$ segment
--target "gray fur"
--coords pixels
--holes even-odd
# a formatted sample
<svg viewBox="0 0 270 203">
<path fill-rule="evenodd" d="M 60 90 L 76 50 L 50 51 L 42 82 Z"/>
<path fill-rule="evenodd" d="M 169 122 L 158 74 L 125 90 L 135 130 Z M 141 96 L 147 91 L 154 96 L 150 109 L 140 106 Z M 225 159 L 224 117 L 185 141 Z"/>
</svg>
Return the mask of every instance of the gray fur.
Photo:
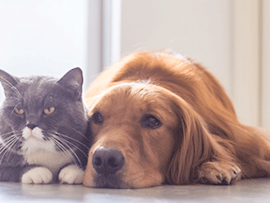
<svg viewBox="0 0 270 203">
<path fill-rule="evenodd" d="M 20 181 L 24 173 L 37 166 L 43 166 L 38 163 L 28 163 L 27 154 L 31 147 L 24 146 L 26 140 L 23 136 L 23 132 L 26 128 L 26 125 L 30 123 L 35 125 L 42 130 L 43 140 L 46 146 L 47 142 L 53 143 L 56 153 L 60 152 L 65 157 L 73 157 L 64 165 L 57 166 L 56 170 L 52 171 L 54 180 L 57 180 L 59 170 L 69 164 L 75 164 L 84 169 L 86 165 L 90 141 L 90 137 L 88 131 L 87 113 L 82 101 L 82 86 L 83 82 L 82 73 L 79 67 L 71 70 L 60 79 L 45 76 L 15 77 L 0 69 L 0 80 L 2 84 L 6 98 L 2 105 L 0 112 L 0 180 L 5 181 Z M 44 109 L 51 107 L 55 107 L 55 112 L 49 115 L 44 114 Z M 19 115 L 14 112 L 15 107 L 24 110 L 24 115 Z M 39 149 L 35 149 L 38 154 Z M 54 157 L 49 158 L 54 159 Z"/>
</svg>

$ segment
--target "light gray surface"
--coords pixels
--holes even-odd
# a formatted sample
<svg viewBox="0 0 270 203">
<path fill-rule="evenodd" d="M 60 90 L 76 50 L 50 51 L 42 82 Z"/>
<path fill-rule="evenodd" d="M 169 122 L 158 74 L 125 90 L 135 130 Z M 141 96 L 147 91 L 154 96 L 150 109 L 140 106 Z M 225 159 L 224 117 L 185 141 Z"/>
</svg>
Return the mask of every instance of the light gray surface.
<svg viewBox="0 0 270 203">
<path fill-rule="evenodd" d="M 244 203 L 253 202 L 270 202 L 270 179 L 255 179 L 251 180 L 243 180 L 243 181 L 231 186 L 216 186 L 204 185 L 182 186 L 163 186 L 144 189 L 129 190 L 119 189 L 94 189 L 81 186 L 65 185 L 23 185 L 19 183 L 12 183 L 0 182 L 0 203 L 13 202 L 51 202 L 49 203 L 58 202 L 87 202 L 96 203 L 111 202 L 116 203 L 121 202 L 126 202 L 130 203 L 134 202 L 149 203 L 147 202 L 155 203 L 166 202 L 164 203 L 179 202 L 227 202 L 231 203 L 236 202 L 246 202 Z"/>
</svg>

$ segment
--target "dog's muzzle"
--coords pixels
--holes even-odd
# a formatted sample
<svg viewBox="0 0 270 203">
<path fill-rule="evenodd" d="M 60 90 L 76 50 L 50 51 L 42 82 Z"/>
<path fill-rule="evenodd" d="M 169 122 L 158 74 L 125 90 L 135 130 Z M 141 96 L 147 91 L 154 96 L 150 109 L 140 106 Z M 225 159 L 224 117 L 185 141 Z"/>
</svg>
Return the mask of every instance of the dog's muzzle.
<svg viewBox="0 0 270 203">
<path fill-rule="evenodd" d="M 110 148 L 100 147 L 94 153 L 92 159 L 92 164 L 97 174 L 97 175 L 94 179 L 96 187 L 103 188 L 119 188 L 120 180 L 121 178 L 117 172 L 122 169 L 123 166 L 125 162 L 125 159 L 122 153 L 118 150 Z"/>
</svg>

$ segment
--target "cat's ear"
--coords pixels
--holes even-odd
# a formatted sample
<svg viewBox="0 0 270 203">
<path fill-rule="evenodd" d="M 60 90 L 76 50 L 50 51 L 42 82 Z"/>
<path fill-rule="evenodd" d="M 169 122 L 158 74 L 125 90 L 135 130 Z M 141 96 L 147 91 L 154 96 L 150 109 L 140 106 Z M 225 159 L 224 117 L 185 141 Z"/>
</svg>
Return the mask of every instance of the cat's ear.
<svg viewBox="0 0 270 203">
<path fill-rule="evenodd" d="M 82 92 L 83 77 L 82 70 L 79 68 L 74 68 L 66 73 L 57 83 L 65 87 L 74 92 L 78 92 L 80 97 Z"/>
<path fill-rule="evenodd" d="M 16 88 L 13 88 L 19 83 L 19 79 L 0 69 L 0 80 L 5 92 L 6 97 L 8 94 L 9 93 L 15 90 L 16 92 Z"/>
</svg>

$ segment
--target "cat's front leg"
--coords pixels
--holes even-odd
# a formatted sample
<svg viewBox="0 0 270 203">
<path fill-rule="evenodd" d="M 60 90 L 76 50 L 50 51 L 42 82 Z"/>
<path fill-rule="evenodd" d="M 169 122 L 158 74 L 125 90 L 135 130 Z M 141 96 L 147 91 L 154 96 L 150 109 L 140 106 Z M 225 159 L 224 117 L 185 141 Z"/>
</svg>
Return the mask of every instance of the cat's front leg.
<svg viewBox="0 0 270 203">
<path fill-rule="evenodd" d="M 21 178 L 21 171 L 22 171 L 24 170 L 20 167 L 16 167 L 12 166 L 13 167 L 8 166 L 4 166 L 0 165 L 0 181 L 5 181 L 16 182 L 20 182 Z"/>
<path fill-rule="evenodd" d="M 59 179 L 60 183 L 65 184 L 82 184 L 83 180 L 84 172 L 85 171 L 78 166 L 76 165 L 68 165 L 61 170 L 59 174 Z"/>
<path fill-rule="evenodd" d="M 52 172 L 48 169 L 44 167 L 34 167 L 22 175 L 21 182 L 25 184 L 47 184 L 53 181 L 53 176 Z"/>
</svg>

